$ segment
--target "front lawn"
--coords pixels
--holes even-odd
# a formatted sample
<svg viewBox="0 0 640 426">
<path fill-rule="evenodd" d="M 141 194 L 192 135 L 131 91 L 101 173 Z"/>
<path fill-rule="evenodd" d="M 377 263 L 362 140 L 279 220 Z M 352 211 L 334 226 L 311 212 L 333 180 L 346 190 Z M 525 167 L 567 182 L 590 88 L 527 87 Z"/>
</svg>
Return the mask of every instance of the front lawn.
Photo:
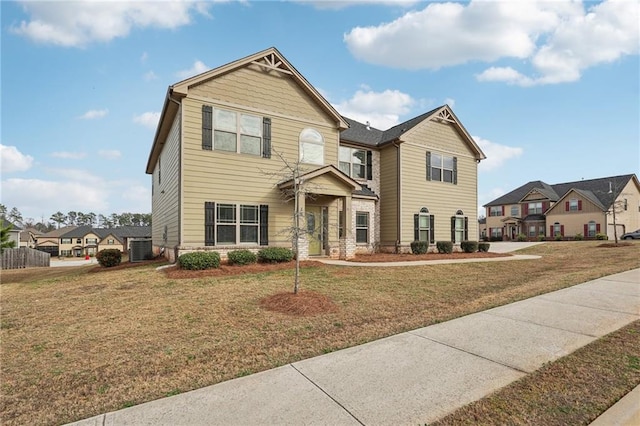
<svg viewBox="0 0 640 426">
<path fill-rule="evenodd" d="M 67 273 L 21 275 L 10 271 L 2 271 L 1 350 L 1 385 L 0 416 L 4 425 L 65 423 L 182 392 L 446 320 L 640 266 L 640 244 L 616 247 L 599 247 L 598 242 L 549 242 L 518 253 L 542 255 L 541 259 L 516 261 L 380 268 L 307 265 L 302 272 L 301 289 L 323 295 L 334 308 L 325 313 L 296 316 L 264 309 L 265 300 L 279 293 L 293 291 L 293 269 L 243 275 L 211 276 L 204 274 L 190 278 L 173 278 L 149 265 L 90 274 L 87 267 L 70 269 Z"/>
</svg>

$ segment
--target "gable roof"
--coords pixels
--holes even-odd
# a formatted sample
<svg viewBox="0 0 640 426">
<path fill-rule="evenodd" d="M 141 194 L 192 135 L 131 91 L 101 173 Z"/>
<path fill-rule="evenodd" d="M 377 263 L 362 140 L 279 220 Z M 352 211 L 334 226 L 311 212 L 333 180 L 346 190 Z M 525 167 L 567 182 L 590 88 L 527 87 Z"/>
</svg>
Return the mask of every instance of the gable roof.
<svg viewBox="0 0 640 426">
<path fill-rule="evenodd" d="M 258 65 L 266 70 L 272 70 L 290 75 L 293 80 L 330 116 L 334 119 L 339 129 L 346 129 L 349 125 L 330 103 L 302 76 L 274 46 L 261 51 L 194 76 L 169 86 L 149 157 L 146 170 L 146 174 L 152 174 L 154 166 L 164 141 L 170 130 L 174 118 L 178 111 L 177 98 L 185 97 L 188 93 L 189 88 L 249 65 Z"/>
<path fill-rule="evenodd" d="M 62 236 L 64 234 L 76 228 L 77 228 L 77 226 L 72 225 L 68 226 L 67 226 L 57 229 L 51 231 L 40 235 L 38 239 L 45 238 L 58 238 Z"/>
<path fill-rule="evenodd" d="M 316 177 L 324 175 L 329 175 L 335 178 L 346 186 L 350 187 L 354 191 L 362 191 L 362 185 L 350 177 L 345 174 L 333 165 L 327 165 L 303 174 L 299 175 L 299 178 L 303 178 L 307 181 L 311 180 Z M 287 179 L 277 184 L 279 189 L 285 189 L 293 186 L 293 179 Z"/>
<path fill-rule="evenodd" d="M 11 230 L 12 231 L 20 231 L 23 229 L 18 226 L 11 222 L 10 222 L 3 217 L 2 219 L 1 217 L 2 228 L 6 228 L 10 226 L 12 227 Z"/>
<path fill-rule="evenodd" d="M 92 226 L 88 225 L 81 225 L 83 226 L 78 226 L 71 230 L 59 236 L 62 238 L 80 238 L 90 233 L 96 233 L 93 230 Z"/>
<path fill-rule="evenodd" d="M 605 210 L 610 208 L 611 204 L 615 201 L 629 181 L 634 180 L 638 186 L 638 180 L 635 174 L 629 174 L 617 176 L 607 177 L 569 182 L 550 185 L 542 181 L 531 181 L 512 191 L 484 205 L 486 207 L 520 203 L 532 190 L 537 189 L 551 200 L 555 202 L 563 198 L 572 190 L 577 191 Z M 612 194 L 609 194 L 609 186 L 611 182 L 611 186 Z"/>
<path fill-rule="evenodd" d="M 485 155 L 471 136 L 457 118 L 451 109 L 448 105 L 443 105 L 432 110 L 383 131 L 374 128 L 369 125 L 362 124 L 352 119 L 344 117 L 351 127 L 342 131 L 340 137 L 342 142 L 348 142 L 375 147 L 380 147 L 393 142 L 397 141 L 401 142 L 403 135 L 409 132 L 417 126 L 425 121 L 435 119 L 441 122 L 446 122 L 454 126 L 473 152 L 478 160 L 486 159 Z"/>
</svg>

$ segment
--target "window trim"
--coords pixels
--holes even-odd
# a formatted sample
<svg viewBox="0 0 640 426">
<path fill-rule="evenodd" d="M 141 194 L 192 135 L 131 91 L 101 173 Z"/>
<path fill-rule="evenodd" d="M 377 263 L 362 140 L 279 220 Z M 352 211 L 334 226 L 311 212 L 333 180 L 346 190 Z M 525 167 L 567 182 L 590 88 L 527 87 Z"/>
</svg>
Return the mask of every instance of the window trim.
<svg viewBox="0 0 640 426">
<path fill-rule="evenodd" d="M 355 148 L 347 146 L 339 146 L 338 161 L 338 168 L 348 176 L 358 180 L 371 180 L 372 172 L 372 166 L 371 161 L 372 151 L 362 148 Z M 360 151 L 363 153 L 363 158 L 362 163 L 355 163 L 351 160 L 355 157 L 355 153 Z M 363 173 L 362 177 L 354 175 L 354 164 L 362 167 Z M 341 156 L 345 150 L 349 150 L 349 161 L 342 161 Z M 347 165 L 349 171 L 345 172 L 342 168 L 343 164 Z"/>
<path fill-rule="evenodd" d="M 240 246 L 249 246 L 268 245 L 268 205 L 239 202 L 205 202 L 204 223 L 205 232 L 204 241 L 204 246 L 219 246 L 223 247 Z M 234 226 L 234 242 L 222 241 L 219 240 L 221 226 L 229 227 Z M 257 238 L 252 241 L 242 241 L 242 233 L 243 227 L 251 227 L 256 229 L 253 235 Z M 243 218 L 243 207 L 253 209 L 255 213 L 255 220 L 246 222 Z M 221 220 L 220 208 L 233 208 L 232 219 Z"/>
<path fill-rule="evenodd" d="M 370 216 L 369 212 L 361 211 L 356 211 L 355 232 L 356 230 L 356 244 L 369 244 L 370 238 L 369 234 L 370 226 Z M 360 231 L 365 230 L 366 237 L 365 241 L 358 241 L 358 233 L 359 229 Z M 366 224 L 363 226 L 359 226 L 358 221 L 358 216 L 366 217 Z"/>
<path fill-rule="evenodd" d="M 457 157 L 439 152 L 436 152 L 426 151 L 427 178 L 426 176 L 427 181 L 431 181 L 449 183 L 457 185 Z M 445 171 L 451 171 L 451 181 L 445 179 Z M 445 167 L 445 159 L 451 159 L 451 168 Z M 438 179 L 434 179 L 434 170 L 439 170 L 440 178 Z M 439 167 L 434 164 L 434 160 L 436 156 L 440 158 L 440 162 Z"/>
</svg>

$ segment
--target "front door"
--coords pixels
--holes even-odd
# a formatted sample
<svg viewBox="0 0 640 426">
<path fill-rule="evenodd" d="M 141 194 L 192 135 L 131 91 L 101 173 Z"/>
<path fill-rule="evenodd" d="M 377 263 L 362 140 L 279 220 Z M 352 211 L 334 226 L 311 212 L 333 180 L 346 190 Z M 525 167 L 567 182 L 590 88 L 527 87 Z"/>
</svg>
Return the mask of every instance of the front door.
<svg viewBox="0 0 640 426">
<path fill-rule="evenodd" d="M 321 255 L 322 251 L 322 231 L 323 227 L 322 220 L 323 220 L 322 213 L 322 207 L 316 206 L 306 206 L 306 214 L 307 236 L 309 243 L 309 256 L 317 255 Z"/>
</svg>

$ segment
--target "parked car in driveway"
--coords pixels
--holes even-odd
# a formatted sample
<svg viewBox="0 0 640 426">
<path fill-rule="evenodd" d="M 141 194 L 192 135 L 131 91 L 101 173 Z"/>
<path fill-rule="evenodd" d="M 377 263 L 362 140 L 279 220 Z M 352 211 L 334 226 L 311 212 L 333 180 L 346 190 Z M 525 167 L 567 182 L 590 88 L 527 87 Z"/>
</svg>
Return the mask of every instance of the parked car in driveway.
<svg viewBox="0 0 640 426">
<path fill-rule="evenodd" d="M 639 229 L 632 232 L 625 233 L 619 238 L 627 240 L 628 239 L 640 239 L 640 229 Z"/>
</svg>

